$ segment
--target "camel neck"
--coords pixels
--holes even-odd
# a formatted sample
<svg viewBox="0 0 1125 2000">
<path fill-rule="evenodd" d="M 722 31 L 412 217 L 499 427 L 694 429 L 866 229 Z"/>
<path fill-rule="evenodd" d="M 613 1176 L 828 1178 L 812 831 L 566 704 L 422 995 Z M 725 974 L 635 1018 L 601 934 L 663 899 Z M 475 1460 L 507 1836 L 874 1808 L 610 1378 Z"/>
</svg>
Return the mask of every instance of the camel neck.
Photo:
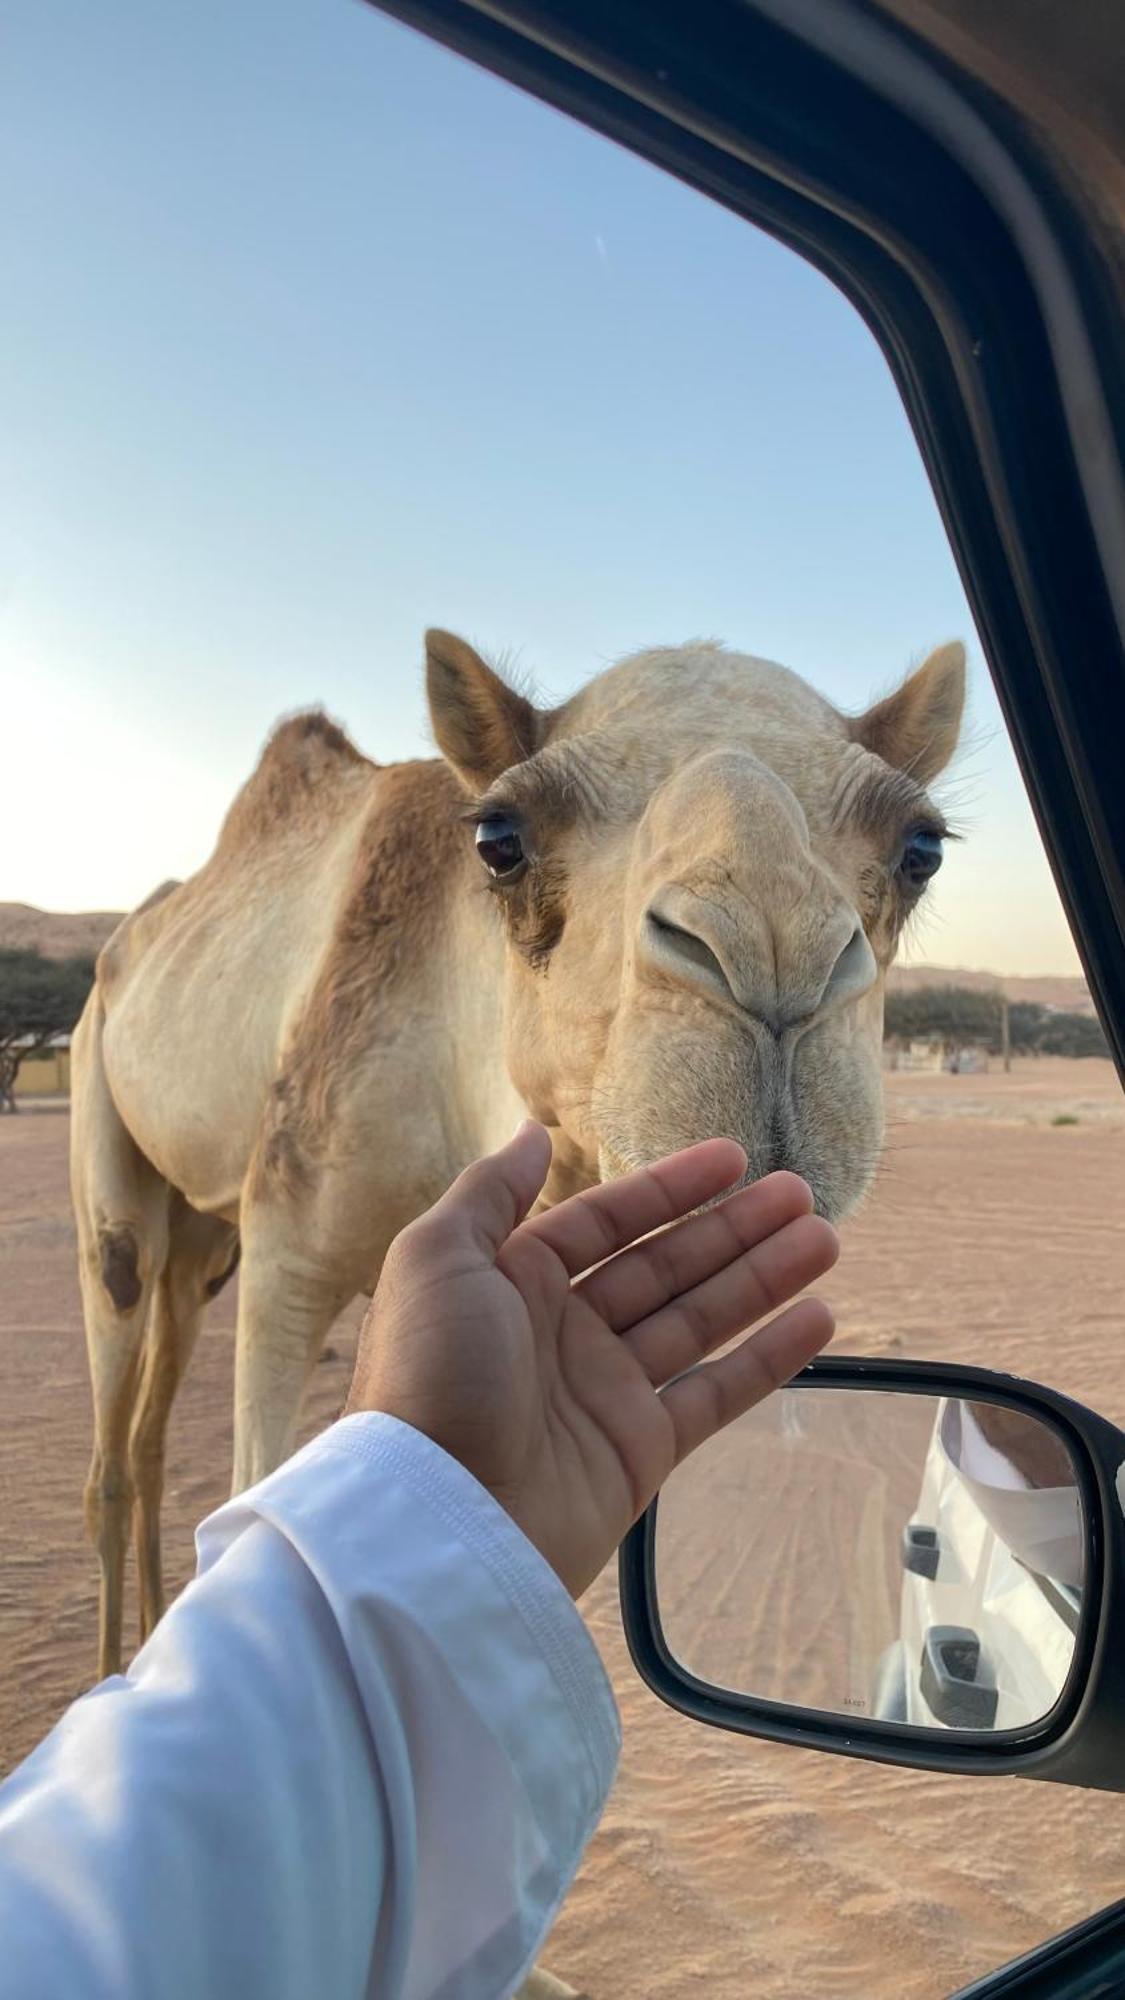
<svg viewBox="0 0 1125 2000">
<path fill-rule="evenodd" d="M 506 944 L 500 915 L 481 879 L 480 863 L 468 850 L 451 884 L 446 917 L 432 944 L 433 992 L 443 994 L 445 1017 L 449 1025 L 447 1087 L 450 1113 L 467 1158 L 474 1158 L 504 1142 L 527 1111 L 511 1081 L 505 1057 L 506 1011 Z"/>
</svg>

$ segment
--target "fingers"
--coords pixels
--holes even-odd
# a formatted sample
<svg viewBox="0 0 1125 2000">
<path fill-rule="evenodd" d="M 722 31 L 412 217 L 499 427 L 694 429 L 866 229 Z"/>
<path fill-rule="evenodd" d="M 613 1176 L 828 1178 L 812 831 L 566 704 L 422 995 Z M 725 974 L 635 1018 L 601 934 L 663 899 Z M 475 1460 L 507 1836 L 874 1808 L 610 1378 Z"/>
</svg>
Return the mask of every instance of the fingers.
<svg viewBox="0 0 1125 2000">
<path fill-rule="evenodd" d="M 746 1154 L 732 1139 L 711 1139 L 660 1160 L 655 1165 L 585 1191 L 532 1219 L 525 1231 L 545 1243 L 557 1254 L 573 1278 L 636 1240 L 676 1220 L 731 1187 L 746 1170 Z"/>
<path fill-rule="evenodd" d="M 835 1325 L 828 1307 L 818 1299 L 801 1299 L 733 1350 L 669 1384 L 660 1397 L 673 1426 L 676 1465 L 716 1433 L 780 1387 L 818 1354 L 830 1339 Z"/>
<path fill-rule="evenodd" d="M 813 1198 L 805 1182 L 792 1173 L 775 1173 L 750 1187 L 739 1190 L 716 1207 L 694 1215 L 618 1254 L 585 1277 L 577 1288 L 586 1303 L 615 1330 L 626 1329 L 705 1280 L 789 1222 L 811 1211 Z"/>
<path fill-rule="evenodd" d="M 699 1283 L 620 1335 L 656 1387 L 693 1366 L 724 1341 L 773 1312 L 831 1268 L 840 1253 L 838 1239 L 830 1224 L 820 1218 L 803 1214 L 785 1225 Z"/>
<path fill-rule="evenodd" d="M 463 1222 L 488 1257 L 493 1259 L 511 1234 L 526 1217 L 546 1180 L 551 1158 L 551 1140 L 543 1125 L 527 1119 L 504 1146 L 465 1169 L 429 1213 L 432 1218 Z"/>
</svg>

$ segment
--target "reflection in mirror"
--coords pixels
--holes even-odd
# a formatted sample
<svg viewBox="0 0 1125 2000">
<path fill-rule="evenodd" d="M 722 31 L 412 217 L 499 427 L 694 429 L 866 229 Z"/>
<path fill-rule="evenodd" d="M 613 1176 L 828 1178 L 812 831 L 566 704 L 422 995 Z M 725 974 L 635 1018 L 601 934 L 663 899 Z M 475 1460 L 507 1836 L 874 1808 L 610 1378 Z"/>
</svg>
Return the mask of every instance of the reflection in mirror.
<svg viewBox="0 0 1125 2000">
<path fill-rule="evenodd" d="M 1048 1423 L 1000 1403 L 958 1401 L 911 1393 L 801 1386 L 773 1394 L 674 1474 L 660 1497 L 656 1534 L 656 1574 L 661 1624 L 670 1653 L 695 1678 L 727 1691 L 797 1706 L 934 1728 L 997 1730 L 1032 1726 L 1049 1713 L 1064 1688 L 1077 1644 L 1087 1543 L 1080 1491 L 1066 1443 Z"/>
</svg>

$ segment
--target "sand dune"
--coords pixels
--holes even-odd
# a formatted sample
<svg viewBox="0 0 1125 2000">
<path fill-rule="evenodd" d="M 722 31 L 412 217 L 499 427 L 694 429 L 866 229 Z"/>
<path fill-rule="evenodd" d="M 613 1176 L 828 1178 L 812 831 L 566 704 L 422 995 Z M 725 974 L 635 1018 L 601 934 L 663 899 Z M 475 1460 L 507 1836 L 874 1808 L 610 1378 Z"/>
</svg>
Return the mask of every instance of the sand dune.
<svg viewBox="0 0 1125 2000">
<path fill-rule="evenodd" d="M 633 1676 L 619 1628 L 613 1573 L 604 1574 L 583 1605 L 618 1690 L 626 1736 L 620 1783 L 543 1957 L 597 2000 L 805 2000 L 932 2000 L 1121 1894 L 1125 1880 L 1125 1799 L 1016 1782 L 940 1779 L 770 1746 L 702 1729 L 664 1710 Z M 980 1361 L 1055 1383 L 1125 1424 L 1125 1106 L 1109 1064 L 1042 1062 L 1018 1067 L 1011 1077 L 890 1077 L 891 1139 L 875 1195 L 845 1233 L 845 1255 L 827 1287 L 839 1314 L 841 1349 Z M 0 1769 L 20 1757 L 88 1679 L 93 1657 L 96 1577 L 82 1534 L 80 1496 L 89 1444 L 88 1397 L 65 1178 L 65 1114 L 0 1119 Z M 698 1561 L 681 1541 L 683 1620 L 704 1605 L 738 1662 L 779 1677 L 808 1616 L 797 1617 L 801 1583 L 779 1527 L 769 1547 L 751 1531 L 717 1542 L 715 1495 L 724 1479 L 722 1452 L 700 1474 Z M 225 1494 L 230 1454 L 231 1297 L 223 1294 L 204 1333 L 172 1424 L 166 1517 L 169 1571 L 177 1584 L 189 1574 L 192 1523 Z M 328 1422 L 342 1402 L 357 1312 L 333 1333 L 332 1354 L 315 1373 L 306 1430 Z M 860 1532 L 864 1495 L 844 1464 L 822 1535 Z M 775 1616 L 739 1622 L 739 1574 L 768 1596 Z M 826 1631 L 838 1632 L 846 1606 L 825 1604 Z M 816 1686 L 816 1658 L 801 1663 L 805 1692 Z"/>
</svg>

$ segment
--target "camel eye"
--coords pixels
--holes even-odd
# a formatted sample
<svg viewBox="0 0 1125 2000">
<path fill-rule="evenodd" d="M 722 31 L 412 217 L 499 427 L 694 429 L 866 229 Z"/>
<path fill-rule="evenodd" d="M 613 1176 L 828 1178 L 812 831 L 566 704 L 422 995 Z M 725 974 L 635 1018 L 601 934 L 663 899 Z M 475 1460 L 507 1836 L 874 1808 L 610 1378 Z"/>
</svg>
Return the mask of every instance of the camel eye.
<svg viewBox="0 0 1125 2000">
<path fill-rule="evenodd" d="M 510 880 L 525 867 L 526 861 L 519 829 L 511 818 L 497 814 L 478 821 L 475 837 L 477 852 L 491 876 L 497 880 Z"/>
<path fill-rule="evenodd" d="M 908 836 L 898 868 L 899 878 L 907 889 L 919 892 L 939 870 L 943 860 L 943 840 L 941 834 L 931 827 L 915 827 Z"/>
</svg>

